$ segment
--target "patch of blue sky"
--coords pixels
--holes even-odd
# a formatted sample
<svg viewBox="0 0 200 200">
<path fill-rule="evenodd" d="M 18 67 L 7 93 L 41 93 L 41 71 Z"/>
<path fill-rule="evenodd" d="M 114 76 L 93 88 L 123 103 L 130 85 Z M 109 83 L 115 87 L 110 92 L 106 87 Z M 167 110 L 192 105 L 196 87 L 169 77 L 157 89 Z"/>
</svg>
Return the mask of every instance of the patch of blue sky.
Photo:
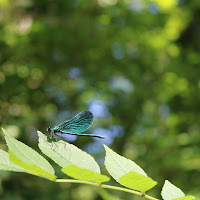
<svg viewBox="0 0 200 200">
<path fill-rule="evenodd" d="M 151 14 L 156 14 L 160 13 L 160 11 L 159 7 L 157 3 L 151 3 L 148 5 L 148 9 Z"/>
<path fill-rule="evenodd" d="M 73 67 L 69 70 L 68 74 L 70 78 L 76 78 L 80 77 L 82 72 L 80 68 L 78 67 Z"/>
<path fill-rule="evenodd" d="M 123 48 L 121 44 L 116 42 L 117 43 L 113 43 L 111 48 L 112 52 L 112 56 L 116 59 L 118 60 L 123 58 L 124 56 L 124 52 Z"/>
<path fill-rule="evenodd" d="M 168 105 L 160 105 L 158 109 L 158 111 L 160 115 L 160 116 L 165 117 L 169 116 L 170 112 L 170 109 Z"/>
<path fill-rule="evenodd" d="M 123 128 L 121 126 L 117 125 L 112 125 L 114 126 L 110 126 L 109 129 L 100 128 L 96 128 L 92 130 L 92 134 L 97 134 L 102 136 L 106 138 L 104 139 L 93 138 L 94 140 L 95 141 L 87 145 L 87 152 L 91 153 L 92 154 L 96 154 L 102 151 L 103 144 L 110 146 L 113 142 L 116 137 L 122 137 L 124 133 Z"/>
<path fill-rule="evenodd" d="M 77 135 L 73 135 L 60 133 L 55 133 L 59 136 L 61 136 L 57 138 L 62 140 L 64 138 L 65 141 L 73 142 L 76 141 L 78 136 Z"/>
<path fill-rule="evenodd" d="M 111 78 L 109 81 L 109 88 L 114 91 L 119 90 L 121 90 L 127 93 L 129 93 L 133 91 L 134 90 L 134 86 L 133 83 L 122 75 L 116 75 L 112 77 Z"/>
<path fill-rule="evenodd" d="M 138 12 L 136 13 L 142 12 L 145 8 L 145 1 L 143 0 L 128 0 L 127 3 L 128 8 L 134 12 Z"/>
<path fill-rule="evenodd" d="M 91 99 L 88 106 L 90 111 L 94 114 L 94 116 L 98 118 L 99 117 L 104 117 L 109 115 L 109 112 L 107 107 L 104 101 L 103 100 Z"/>
</svg>

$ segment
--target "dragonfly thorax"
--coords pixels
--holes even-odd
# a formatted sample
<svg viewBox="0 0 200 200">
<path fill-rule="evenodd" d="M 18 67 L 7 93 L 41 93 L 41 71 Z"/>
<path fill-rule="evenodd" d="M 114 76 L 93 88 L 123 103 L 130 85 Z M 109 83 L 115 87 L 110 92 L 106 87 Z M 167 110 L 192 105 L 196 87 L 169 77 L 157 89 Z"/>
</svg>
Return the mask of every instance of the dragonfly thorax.
<svg viewBox="0 0 200 200">
<path fill-rule="evenodd" d="M 60 131 L 60 129 L 56 126 L 52 128 L 48 127 L 47 127 L 46 131 L 49 132 L 53 132 L 51 131 L 56 132 Z"/>
<path fill-rule="evenodd" d="M 51 129 L 56 132 L 56 131 L 60 131 L 60 128 L 56 126 Z"/>
</svg>

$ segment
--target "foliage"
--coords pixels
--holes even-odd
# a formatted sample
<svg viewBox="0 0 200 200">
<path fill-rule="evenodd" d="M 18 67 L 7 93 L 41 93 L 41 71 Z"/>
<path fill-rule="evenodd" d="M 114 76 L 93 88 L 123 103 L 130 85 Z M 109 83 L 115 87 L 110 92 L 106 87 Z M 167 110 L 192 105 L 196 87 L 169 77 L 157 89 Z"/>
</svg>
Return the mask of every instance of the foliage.
<svg viewBox="0 0 200 200">
<path fill-rule="evenodd" d="M 37 137 L 36 130 L 45 131 L 46 127 L 55 125 L 73 116 L 83 110 L 91 110 L 96 118 L 88 133 L 102 133 L 106 138 L 103 142 L 99 140 L 85 137 L 69 137 L 69 142 L 89 153 L 102 165 L 104 157 L 103 143 L 121 155 L 137 163 L 159 183 L 164 183 L 165 178 L 200 199 L 199 187 L 200 139 L 199 107 L 200 97 L 199 65 L 200 61 L 199 53 L 200 39 L 199 19 L 200 1 L 170 0 L 70 0 L 49 1 L 45 0 L 35 1 L 16 1 L 0 0 L 0 7 L 0 95 L 0 124 L 17 139 L 37 150 Z M 0 172 L 0 199 L 37 199 L 96 200 L 105 196 L 102 189 L 100 194 L 89 187 L 80 185 L 65 186 L 58 184 L 23 173 Z M 159 196 L 162 184 L 158 184 L 158 190 L 150 189 L 151 196 Z M 116 196 L 121 199 L 130 199 L 128 194 L 121 192 Z M 6 147 L 2 136 L 0 134 L 0 148 L 5 151 Z M 55 170 L 58 166 L 54 162 L 48 160 Z M 102 166 L 101 171 L 106 174 L 105 166 Z M 17 171 L 20 167 L 13 166 Z M 110 180 L 113 186 L 115 180 Z M 62 171 L 58 176 L 63 177 Z"/>
<path fill-rule="evenodd" d="M 38 130 L 39 142 L 39 146 L 41 150 L 58 164 L 63 167 L 61 171 L 73 178 L 79 179 L 75 182 L 95 185 L 97 182 L 96 186 L 124 191 L 139 195 L 149 199 L 156 200 L 156 198 L 144 194 L 158 183 L 147 176 L 143 169 L 139 167 L 136 163 L 117 154 L 105 145 L 106 154 L 105 165 L 111 176 L 121 184 L 134 190 L 126 190 L 123 188 L 119 188 L 112 186 L 103 185 L 100 183 L 109 181 L 110 178 L 104 175 L 100 174 L 100 170 L 98 165 L 90 155 L 74 146 L 66 142 L 56 142 L 53 144 L 47 141 L 47 136 L 46 136 Z M 2 150 L 1 151 L 0 169 L 11 171 L 26 172 L 38 176 L 49 179 L 56 182 L 70 182 L 70 179 L 66 180 L 62 180 L 56 179 L 53 168 L 51 166 L 48 161 L 35 151 L 26 145 L 12 137 L 3 129 L 7 145 L 9 148 L 10 152 L 8 157 L 7 153 Z M 164 200 L 183 199 L 185 200 L 196 199 L 192 196 L 186 196 L 181 190 L 170 183 L 170 182 L 166 180 L 161 193 Z M 63 161 L 67 162 L 65 165 Z"/>
</svg>

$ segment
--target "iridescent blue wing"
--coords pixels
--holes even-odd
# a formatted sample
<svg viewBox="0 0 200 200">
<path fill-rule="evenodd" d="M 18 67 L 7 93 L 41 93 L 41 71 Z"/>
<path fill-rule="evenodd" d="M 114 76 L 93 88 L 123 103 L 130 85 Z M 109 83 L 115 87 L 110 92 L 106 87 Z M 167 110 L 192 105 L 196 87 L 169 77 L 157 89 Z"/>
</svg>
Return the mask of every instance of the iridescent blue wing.
<svg viewBox="0 0 200 200">
<path fill-rule="evenodd" d="M 77 134 L 86 130 L 90 127 L 93 122 L 93 118 L 94 118 L 93 114 L 89 111 L 83 111 L 78 114 L 71 119 L 63 122 L 57 126 L 61 131 L 62 133 Z"/>
</svg>

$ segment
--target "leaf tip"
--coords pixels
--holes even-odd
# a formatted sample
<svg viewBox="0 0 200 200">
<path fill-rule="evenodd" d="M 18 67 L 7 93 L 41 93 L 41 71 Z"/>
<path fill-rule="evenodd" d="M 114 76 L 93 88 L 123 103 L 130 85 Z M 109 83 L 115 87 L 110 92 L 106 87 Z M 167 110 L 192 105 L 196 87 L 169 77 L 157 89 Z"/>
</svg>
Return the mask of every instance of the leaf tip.
<svg viewBox="0 0 200 200">
<path fill-rule="evenodd" d="M 39 137 L 44 135 L 41 131 L 37 130 L 37 133 Z"/>
<path fill-rule="evenodd" d="M 7 133 L 5 129 L 1 127 L 2 130 L 5 136 Z"/>
<path fill-rule="evenodd" d="M 109 148 L 108 146 L 104 144 L 104 147 L 106 151 L 110 149 Z"/>
</svg>

